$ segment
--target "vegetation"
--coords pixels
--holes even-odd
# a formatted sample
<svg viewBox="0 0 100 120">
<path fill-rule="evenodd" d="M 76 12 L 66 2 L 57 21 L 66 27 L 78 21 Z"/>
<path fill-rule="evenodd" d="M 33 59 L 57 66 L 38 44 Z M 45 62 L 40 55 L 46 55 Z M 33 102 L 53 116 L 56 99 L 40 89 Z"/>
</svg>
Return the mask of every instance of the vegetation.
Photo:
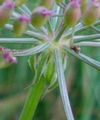
<svg viewBox="0 0 100 120">
<path fill-rule="evenodd" d="M 24 0 L 6 0 L 4 1 L 0 0 L 0 7 L 0 120 L 16 120 L 14 119 L 23 120 L 50 120 L 48 119 L 61 120 L 99 120 L 100 118 L 99 112 L 100 106 L 100 96 L 99 98 L 100 80 L 99 82 L 100 76 L 99 72 L 100 70 L 100 54 L 99 56 L 100 42 L 100 1 L 98 0 L 73 0 L 69 1 L 59 0 L 32 0 L 28 1 Z M 60 95 L 61 97 L 61 102 L 60 99 Z"/>
</svg>

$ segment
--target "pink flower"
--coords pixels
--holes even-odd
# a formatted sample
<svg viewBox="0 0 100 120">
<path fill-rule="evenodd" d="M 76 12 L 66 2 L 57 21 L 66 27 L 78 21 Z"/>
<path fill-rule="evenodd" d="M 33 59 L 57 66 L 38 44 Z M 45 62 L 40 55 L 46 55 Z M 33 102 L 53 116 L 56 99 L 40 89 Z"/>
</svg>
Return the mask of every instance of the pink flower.
<svg viewBox="0 0 100 120">
<path fill-rule="evenodd" d="M 71 3 L 71 6 L 75 8 L 79 8 L 80 6 L 80 0 L 71 0 L 70 5 Z"/>
<path fill-rule="evenodd" d="M 28 16 L 24 15 L 23 15 L 19 17 L 19 21 L 28 23 L 32 21 L 31 20 Z"/>
<path fill-rule="evenodd" d="M 46 9 L 48 8 L 43 7 L 39 7 L 38 10 L 38 12 L 44 16 L 50 16 L 54 15 L 54 12 L 51 10 Z"/>
<path fill-rule="evenodd" d="M 92 0 L 93 5 L 96 7 L 100 7 L 100 0 Z"/>
<path fill-rule="evenodd" d="M 11 51 L 11 50 L 5 48 L 1 48 L 1 49 L 3 53 L 3 57 L 7 62 L 12 63 L 17 63 L 17 61 L 16 57 L 14 57 L 12 52 Z"/>
<path fill-rule="evenodd" d="M 8 9 L 14 9 L 15 7 L 15 2 L 14 4 L 13 0 L 5 0 L 5 1 L 2 6 L 3 8 Z"/>
</svg>

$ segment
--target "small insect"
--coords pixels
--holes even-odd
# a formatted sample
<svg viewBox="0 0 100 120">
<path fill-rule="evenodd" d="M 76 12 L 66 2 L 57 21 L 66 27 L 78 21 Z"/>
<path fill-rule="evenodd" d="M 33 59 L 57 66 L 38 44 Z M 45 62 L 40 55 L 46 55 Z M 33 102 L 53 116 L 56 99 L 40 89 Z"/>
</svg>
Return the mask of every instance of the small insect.
<svg viewBox="0 0 100 120">
<path fill-rule="evenodd" d="M 70 48 L 75 51 L 77 53 L 79 53 L 81 49 L 80 48 L 79 46 L 74 46 Z"/>
</svg>

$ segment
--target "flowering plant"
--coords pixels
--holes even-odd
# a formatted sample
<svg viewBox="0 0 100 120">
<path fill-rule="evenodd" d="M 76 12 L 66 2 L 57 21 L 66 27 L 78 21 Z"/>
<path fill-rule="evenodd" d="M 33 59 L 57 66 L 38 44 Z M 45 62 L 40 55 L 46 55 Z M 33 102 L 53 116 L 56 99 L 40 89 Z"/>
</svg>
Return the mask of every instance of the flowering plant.
<svg viewBox="0 0 100 120">
<path fill-rule="evenodd" d="M 100 31 L 98 27 L 100 24 L 100 0 L 72 0 L 68 1 L 60 0 L 40 0 L 36 2 L 36 7 L 31 11 L 27 5 L 28 0 L 0 0 L 0 29 L 4 28 L 8 30 L 12 31 L 15 37 L 11 38 L 0 38 L 0 43 L 14 43 L 19 44 L 23 43 L 28 43 L 32 45 L 31 48 L 27 49 L 15 50 L 17 49 L 4 48 L 2 45 L 0 48 L 0 53 L 2 57 L 6 64 L 17 63 L 18 65 L 17 57 L 25 56 L 29 56 L 29 64 L 34 74 L 34 83 L 30 87 L 28 99 L 27 99 L 20 117 L 19 120 L 31 120 L 34 114 L 38 104 L 44 92 L 47 93 L 56 87 L 57 82 L 58 83 L 65 112 L 66 116 L 68 120 L 74 120 L 74 117 L 71 108 L 66 84 L 65 79 L 64 71 L 66 71 L 67 67 L 67 63 L 70 56 L 71 55 L 77 58 L 95 68 L 100 70 L 100 62 L 94 59 L 87 56 L 81 52 L 81 46 L 100 47 L 100 40 L 99 42 L 100 35 Z M 93 34 L 86 35 L 76 34 L 83 30 L 87 30 L 90 28 L 96 32 Z M 35 54 L 38 54 L 38 58 L 37 56 L 35 60 Z M 25 33 L 26 37 L 23 37 Z M 33 0 L 33 5 L 35 2 Z"/>
</svg>

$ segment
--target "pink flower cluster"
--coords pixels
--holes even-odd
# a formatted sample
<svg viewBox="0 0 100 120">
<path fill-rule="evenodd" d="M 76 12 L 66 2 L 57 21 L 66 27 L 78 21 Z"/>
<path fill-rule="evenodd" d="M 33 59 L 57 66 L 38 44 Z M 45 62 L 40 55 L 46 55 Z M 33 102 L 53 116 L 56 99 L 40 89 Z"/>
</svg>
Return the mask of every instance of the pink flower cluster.
<svg viewBox="0 0 100 120">
<path fill-rule="evenodd" d="M 71 0 L 70 4 L 71 4 L 72 7 L 76 8 L 80 7 L 80 0 Z"/>
<path fill-rule="evenodd" d="M 14 9 L 15 7 L 15 2 L 14 4 L 13 0 L 5 0 L 5 1 L 2 6 L 3 7 L 6 9 Z"/>
<path fill-rule="evenodd" d="M 19 17 L 19 21 L 27 23 L 30 23 L 31 21 L 31 20 L 28 16 L 24 15 L 22 15 Z"/>
<path fill-rule="evenodd" d="M 92 0 L 93 5 L 97 7 L 100 7 L 100 0 Z"/>
<path fill-rule="evenodd" d="M 55 13 L 53 11 L 48 9 L 44 7 L 39 7 L 38 10 L 38 12 L 44 16 L 51 16 Z"/>
<path fill-rule="evenodd" d="M 4 48 L 0 48 L 0 51 L 2 51 L 3 58 L 9 63 L 17 63 L 17 60 L 15 56 L 14 58 L 12 51 L 8 49 Z"/>
</svg>

